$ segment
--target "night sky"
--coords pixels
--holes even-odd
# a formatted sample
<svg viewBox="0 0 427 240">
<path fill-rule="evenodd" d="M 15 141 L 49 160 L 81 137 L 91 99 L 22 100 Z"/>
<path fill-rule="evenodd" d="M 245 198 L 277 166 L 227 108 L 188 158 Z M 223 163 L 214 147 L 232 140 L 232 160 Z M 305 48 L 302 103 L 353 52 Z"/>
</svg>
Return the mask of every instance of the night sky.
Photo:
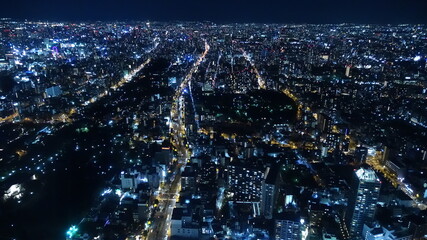
<svg viewBox="0 0 427 240">
<path fill-rule="evenodd" d="M 9 17 L 21 20 L 27 19 L 32 20 L 139 20 L 166 21 L 180 20 L 201 21 L 206 20 L 220 23 L 243 22 L 279 23 L 340 23 L 344 22 L 359 23 L 427 23 L 427 0 L 325 0 L 321 1 L 305 0 L 201 0 L 183 0 L 179 1 L 163 0 L 69 0 L 4 0 L 0 8 L 0 17 Z"/>
</svg>

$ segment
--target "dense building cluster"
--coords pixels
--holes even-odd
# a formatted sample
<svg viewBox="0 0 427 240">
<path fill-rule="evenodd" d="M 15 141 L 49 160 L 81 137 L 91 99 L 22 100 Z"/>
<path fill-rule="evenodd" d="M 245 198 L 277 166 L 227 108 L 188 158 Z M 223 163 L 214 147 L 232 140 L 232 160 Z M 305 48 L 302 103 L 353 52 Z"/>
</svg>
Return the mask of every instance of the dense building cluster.
<svg viewBox="0 0 427 240">
<path fill-rule="evenodd" d="M 335 239 L 402 240 L 427 238 L 427 28 L 423 25 L 366 25 L 344 24 L 307 25 L 277 24 L 225 24 L 181 22 L 171 23 L 143 22 L 80 23 L 18 22 L 3 19 L 0 25 L 0 187 L 5 211 L 0 211 L 0 235 L 10 239 L 59 239 L 284 239 L 331 240 Z M 39 207 L 49 202 L 53 208 Z"/>
</svg>

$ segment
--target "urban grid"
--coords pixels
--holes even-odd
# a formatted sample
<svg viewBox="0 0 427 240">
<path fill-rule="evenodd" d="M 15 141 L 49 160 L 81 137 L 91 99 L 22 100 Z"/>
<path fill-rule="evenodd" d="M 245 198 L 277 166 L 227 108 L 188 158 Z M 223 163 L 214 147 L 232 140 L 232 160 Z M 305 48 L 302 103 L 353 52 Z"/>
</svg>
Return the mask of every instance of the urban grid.
<svg viewBox="0 0 427 240">
<path fill-rule="evenodd" d="M 218 23 L 207 21 L 114 21 L 82 22 L 18 20 L 3 18 L 0 22 L 0 240 L 144 240 L 215 239 L 256 240 L 414 240 L 427 239 L 427 24 L 306 24 Z"/>
</svg>

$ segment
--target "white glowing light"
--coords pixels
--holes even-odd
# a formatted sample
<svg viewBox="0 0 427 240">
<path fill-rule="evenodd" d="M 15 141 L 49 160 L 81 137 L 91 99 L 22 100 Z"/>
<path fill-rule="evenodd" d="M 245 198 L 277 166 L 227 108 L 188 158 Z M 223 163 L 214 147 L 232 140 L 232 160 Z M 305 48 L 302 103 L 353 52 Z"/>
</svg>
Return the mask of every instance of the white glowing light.
<svg viewBox="0 0 427 240">
<path fill-rule="evenodd" d="M 119 196 L 120 198 L 122 195 L 122 191 L 120 189 L 116 189 L 115 194 Z"/>
<path fill-rule="evenodd" d="M 112 189 L 110 188 L 105 190 L 104 191 L 101 195 L 102 196 L 107 195 L 105 194 L 110 194 L 112 191 Z"/>
<path fill-rule="evenodd" d="M 356 174 L 360 181 L 361 180 L 367 182 L 373 182 L 378 181 L 379 183 L 379 180 L 376 175 L 374 171 L 371 169 L 365 169 L 361 168 L 356 171 Z"/>
<path fill-rule="evenodd" d="M 306 228 L 302 230 L 302 235 L 301 233 L 302 237 L 302 240 L 303 240 L 307 239 L 308 235 L 308 227 L 306 227 Z"/>
<path fill-rule="evenodd" d="M 13 184 L 5 193 L 3 197 L 5 201 L 11 198 L 14 199 L 19 199 L 23 197 L 24 193 L 24 189 L 21 184 Z"/>
</svg>

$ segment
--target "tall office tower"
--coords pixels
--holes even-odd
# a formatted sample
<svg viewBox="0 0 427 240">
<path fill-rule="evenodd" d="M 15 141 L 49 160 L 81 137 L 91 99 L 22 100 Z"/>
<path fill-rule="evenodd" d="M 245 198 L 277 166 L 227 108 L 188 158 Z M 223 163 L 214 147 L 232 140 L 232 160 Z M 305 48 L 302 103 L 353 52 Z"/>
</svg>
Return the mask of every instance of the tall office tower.
<svg viewBox="0 0 427 240">
<path fill-rule="evenodd" d="M 385 165 L 385 164 L 389 159 L 391 152 L 392 151 L 390 147 L 386 146 L 384 146 L 383 154 L 381 160 L 381 164 L 384 165 Z"/>
<path fill-rule="evenodd" d="M 267 167 L 267 169 L 265 173 L 265 176 L 262 182 L 262 186 L 261 207 L 261 213 L 264 217 L 268 219 L 272 219 L 273 217 L 275 204 L 277 197 L 277 187 L 279 184 L 279 174 L 278 167 L 273 168 Z"/>
<path fill-rule="evenodd" d="M 371 169 L 367 169 L 361 168 L 356 171 L 354 175 L 353 194 L 350 199 L 349 206 L 349 214 L 347 219 L 351 220 L 350 225 L 350 234 L 352 235 L 352 239 L 361 239 L 362 235 L 363 225 L 371 223 L 373 221 L 380 190 L 381 186 L 381 183 L 374 171 Z"/>
<path fill-rule="evenodd" d="M 360 163 L 364 163 L 366 161 L 368 153 L 368 149 L 365 147 L 356 147 L 354 155 L 355 161 L 355 162 Z"/>
<path fill-rule="evenodd" d="M 323 133 L 325 133 L 329 132 L 332 126 L 333 122 L 331 118 L 327 115 L 324 113 L 319 113 L 318 116 L 318 126 L 319 130 Z"/>
<path fill-rule="evenodd" d="M 254 167 L 249 166 L 242 163 L 237 163 L 233 162 L 227 167 L 228 175 L 228 190 L 232 196 L 232 199 L 237 202 L 244 202 L 249 203 L 260 202 L 262 195 L 262 184 L 265 174 L 265 170 Z"/>
</svg>

